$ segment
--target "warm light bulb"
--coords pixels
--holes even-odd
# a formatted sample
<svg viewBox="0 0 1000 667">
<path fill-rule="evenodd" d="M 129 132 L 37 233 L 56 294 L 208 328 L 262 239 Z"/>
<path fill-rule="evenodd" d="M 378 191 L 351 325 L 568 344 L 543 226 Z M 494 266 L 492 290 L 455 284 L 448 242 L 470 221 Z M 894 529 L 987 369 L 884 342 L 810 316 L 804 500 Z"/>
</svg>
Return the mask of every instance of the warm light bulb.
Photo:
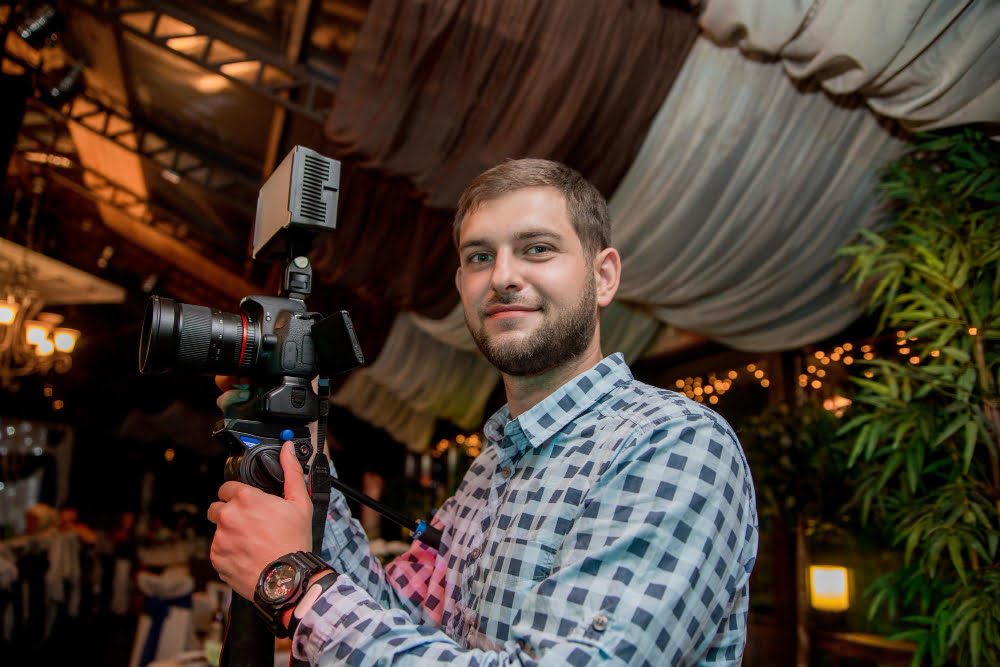
<svg viewBox="0 0 1000 667">
<path fill-rule="evenodd" d="M 16 317 L 18 310 L 17 304 L 11 303 L 0 303 L 0 324 L 5 324 L 5 325 L 13 323 Z"/>
<path fill-rule="evenodd" d="M 54 331 L 54 341 L 55 349 L 64 353 L 69 353 L 74 349 L 76 341 L 78 340 L 80 334 L 77 330 L 59 328 Z"/>
<path fill-rule="evenodd" d="M 27 342 L 33 345 L 40 345 L 43 341 L 47 339 L 48 332 L 46 327 L 40 322 L 34 321 L 30 321 L 26 324 L 25 337 Z"/>
<path fill-rule="evenodd" d="M 36 353 L 40 356 L 48 356 L 54 353 L 54 343 L 46 337 L 41 342 L 37 344 Z"/>
</svg>

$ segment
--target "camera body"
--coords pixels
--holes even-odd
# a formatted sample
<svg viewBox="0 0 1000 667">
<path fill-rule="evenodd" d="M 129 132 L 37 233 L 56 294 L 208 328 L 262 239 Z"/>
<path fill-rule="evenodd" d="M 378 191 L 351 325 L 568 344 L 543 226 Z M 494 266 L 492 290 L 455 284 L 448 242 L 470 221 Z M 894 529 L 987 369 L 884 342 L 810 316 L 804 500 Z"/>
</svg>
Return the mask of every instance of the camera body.
<svg viewBox="0 0 1000 667">
<path fill-rule="evenodd" d="M 318 374 L 320 370 L 316 353 L 316 346 L 311 334 L 311 327 L 323 318 L 319 313 L 307 312 L 304 302 L 296 299 L 271 296 L 254 295 L 244 298 L 240 305 L 242 313 L 258 322 L 260 331 L 259 360 L 255 367 L 256 372 L 265 375 L 278 376 L 285 375 L 310 378 Z"/>
</svg>

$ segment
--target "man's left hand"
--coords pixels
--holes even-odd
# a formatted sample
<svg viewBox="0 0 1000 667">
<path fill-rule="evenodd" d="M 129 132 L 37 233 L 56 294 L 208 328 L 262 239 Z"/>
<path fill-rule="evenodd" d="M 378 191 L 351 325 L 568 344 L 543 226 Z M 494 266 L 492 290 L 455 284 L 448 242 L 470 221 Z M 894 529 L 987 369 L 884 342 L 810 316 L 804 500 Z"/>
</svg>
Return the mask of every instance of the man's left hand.
<svg viewBox="0 0 1000 667">
<path fill-rule="evenodd" d="M 281 450 L 280 459 L 284 474 L 284 499 L 280 498 L 243 483 L 232 481 L 225 482 L 219 489 L 220 502 L 214 502 L 208 509 L 207 518 L 217 526 L 210 552 L 211 560 L 220 577 L 245 599 L 251 600 L 261 571 L 272 561 L 290 552 L 312 550 L 312 518 L 313 506 L 304 482 L 302 467 L 295 455 L 291 442 L 285 442 Z"/>
</svg>

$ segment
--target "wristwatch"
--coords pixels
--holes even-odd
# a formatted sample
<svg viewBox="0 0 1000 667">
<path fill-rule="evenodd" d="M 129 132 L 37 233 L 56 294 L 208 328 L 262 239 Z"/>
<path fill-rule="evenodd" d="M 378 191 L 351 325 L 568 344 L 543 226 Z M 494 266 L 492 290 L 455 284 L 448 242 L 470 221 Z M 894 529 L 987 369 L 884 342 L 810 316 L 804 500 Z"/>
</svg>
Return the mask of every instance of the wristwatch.
<svg viewBox="0 0 1000 667">
<path fill-rule="evenodd" d="M 258 613 L 277 637 L 287 637 L 289 633 L 280 620 L 284 611 L 298 603 L 311 576 L 319 571 L 332 568 L 315 554 L 304 551 L 288 553 L 267 565 L 260 574 L 253 596 L 253 604 Z"/>
</svg>

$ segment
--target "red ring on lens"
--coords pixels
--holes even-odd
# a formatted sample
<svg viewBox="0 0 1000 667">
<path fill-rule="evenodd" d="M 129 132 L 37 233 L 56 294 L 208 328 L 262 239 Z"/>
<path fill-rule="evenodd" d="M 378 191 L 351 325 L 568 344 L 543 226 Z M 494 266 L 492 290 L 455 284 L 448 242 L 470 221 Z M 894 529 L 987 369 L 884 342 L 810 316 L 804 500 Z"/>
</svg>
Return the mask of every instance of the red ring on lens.
<svg viewBox="0 0 1000 667">
<path fill-rule="evenodd" d="M 246 348 L 247 340 L 247 322 L 245 314 L 241 313 L 242 329 L 242 342 L 241 351 L 238 364 L 238 368 L 241 368 L 244 360 Z"/>
</svg>

